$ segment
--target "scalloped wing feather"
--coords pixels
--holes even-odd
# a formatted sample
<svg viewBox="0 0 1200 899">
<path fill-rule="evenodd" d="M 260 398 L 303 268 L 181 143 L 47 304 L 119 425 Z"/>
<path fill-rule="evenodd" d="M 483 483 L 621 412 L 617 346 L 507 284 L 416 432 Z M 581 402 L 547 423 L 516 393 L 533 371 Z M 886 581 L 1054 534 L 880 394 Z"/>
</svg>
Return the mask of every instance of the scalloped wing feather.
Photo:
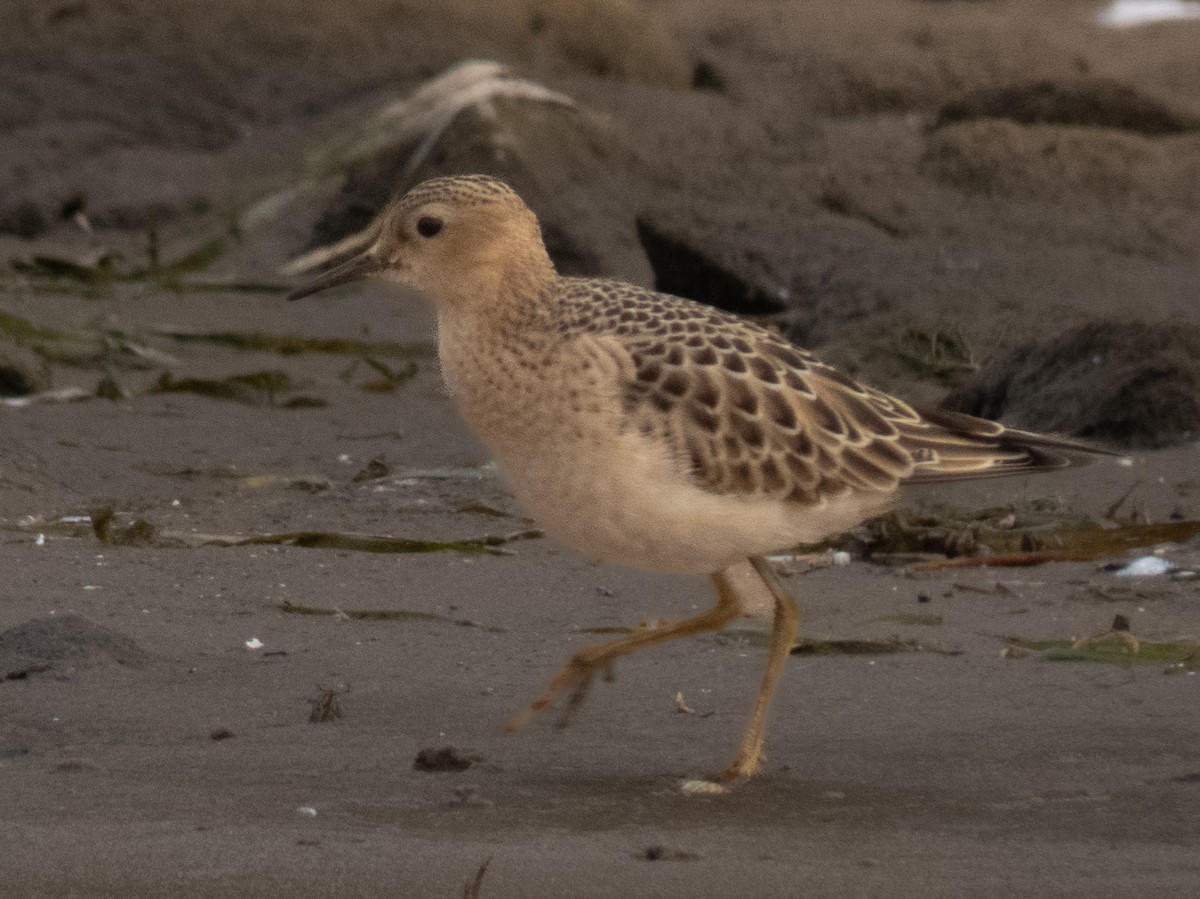
<svg viewBox="0 0 1200 899">
<path fill-rule="evenodd" d="M 586 282 L 573 291 L 572 279 L 565 279 L 563 331 L 597 337 L 621 363 L 624 408 L 631 426 L 668 444 L 699 485 L 715 493 L 771 496 L 813 506 L 850 491 L 888 493 L 904 483 L 924 483 L 988 477 L 1077 464 L 1098 450 L 1076 442 L 1004 428 L 995 422 L 938 410 L 919 412 L 899 399 L 859 383 L 765 328 L 700 304 L 616 282 Z"/>
</svg>

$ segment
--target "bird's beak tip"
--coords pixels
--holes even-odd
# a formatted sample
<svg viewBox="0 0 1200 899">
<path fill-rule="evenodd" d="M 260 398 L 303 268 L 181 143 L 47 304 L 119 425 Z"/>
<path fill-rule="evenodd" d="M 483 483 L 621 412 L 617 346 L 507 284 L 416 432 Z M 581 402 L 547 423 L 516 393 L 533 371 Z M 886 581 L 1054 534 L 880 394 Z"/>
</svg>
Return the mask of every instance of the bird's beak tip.
<svg viewBox="0 0 1200 899">
<path fill-rule="evenodd" d="M 287 294 L 286 301 L 294 301 L 331 288 L 364 279 L 383 270 L 383 263 L 373 254 L 363 254 L 335 267 L 311 282 L 301 286 Z"/>
<path fill-rule="evenodd" d="M 311 285 L 306 285 L 306 286 L 293 290 L 285 296 L 285 301 L 295 301 L 303 298 L 315 292 L 311 287 Z"/>
</svg>

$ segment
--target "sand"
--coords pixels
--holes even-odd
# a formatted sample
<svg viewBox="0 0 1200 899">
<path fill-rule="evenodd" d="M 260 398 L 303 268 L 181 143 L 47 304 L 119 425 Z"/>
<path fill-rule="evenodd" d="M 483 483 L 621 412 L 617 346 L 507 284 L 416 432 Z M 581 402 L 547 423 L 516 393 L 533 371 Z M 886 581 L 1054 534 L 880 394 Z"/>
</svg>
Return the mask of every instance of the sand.
<svg viewBox="0 0 1200 899">
<path fill-rule="evenodd" d="M 1092 321 L 1193 322 L 1200 265 L 1199 24 L 1099 29 L 1092 3 L 872 2 L 760 3 L 508 3 L 492 14 L 406 4 L 236 1 L 175 9 L 157 4 L 23 3 L 0 41 L 0 311 L 36 329 L 5 328 L 0 362 L 42 391 L 78 388 L 91 398 L 0 408 L 0 777 L 4 896 L 459 896 L 489 857 L 478 896 L 1103 896 L 1187 894 L 1200 876 L 1200 769 L 1196 663 L 1073 664 L 1010 651 L 1009 638 L 1066 641 L 1104 631 L 1120 613 L 1143 642 L 1195 644 L 1200 587 L 1185 578 L 1122 579 L 1097 560 L 921 573 L 861 559 L 791 575 L 811 638 L 907 641 L 907 652 L 794 656 L 782 680 L 761 775 L 723 795 L 687 795 L 680 785 L 721 769 L 739 737 L 763 663 L 757 622 L 627 659 L 564 731 L 547 718 L 512 736 L 498 731 L 591 631 L 691 613 L 710 601 L 707 583 L 590 563 L 541 538 L 515 539 L 487 552 L 380 553 L 293 545 L 198 545 L 210 537 L 346 531 L 440 542 L 511 536 L 531 529 L 445 397 L 432 353 L 433 321 L 420 300 L 374 285 L 287 305 L 279 266 L 308 247 L 338 183 L 249 223 L 246 210 L 302 181 L 377 110 L 463 57 L 494 58 L 582 104 L 606 154 L 594 170 L 536 143 L 524 159 L 562 208 L 591 208 L 578 261 L 649 282 L 655 271 L 636 252 L 640 220 L 775 303 L 791 335 L 882 386 L 922 401 L 940 400 L 962 373 L 906 363 L 895 336 L 940 331 L 961 337 L 977 363 Z M 905 508 L 1052 505 L 1097 520 L 1129 490 L 1116 515 L 1163 523 L 1200 518 L 1197 443 L 1172 445 L 1059 475 L 913 492 Z M 358 341 L 294 354 L 171 337 L 220 332 Z M 34 257 L 89 265 L 107 252 L 118 281 L 85 268 L 53 278 Z M 450 746 L 459 771 L 416 770 L 418 753 Z M 1180 568 L 1200 566 L 1195 540 L 1164 552 Z M 81 517 L 116 510 L 104 543 Z M 312 709 L 337 705 L 341 717 L 310 723 Z M 210 378 L 209 395 L 167 390 Z"/>
</svg>

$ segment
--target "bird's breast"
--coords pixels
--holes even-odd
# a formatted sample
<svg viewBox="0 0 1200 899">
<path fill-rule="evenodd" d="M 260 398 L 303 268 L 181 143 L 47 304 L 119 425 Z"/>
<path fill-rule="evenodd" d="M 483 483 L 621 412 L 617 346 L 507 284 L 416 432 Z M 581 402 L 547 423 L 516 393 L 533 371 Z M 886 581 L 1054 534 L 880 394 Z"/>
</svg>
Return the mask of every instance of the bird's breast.
<svg viewBox="0 0 1200 899">
<path fill-rule="evenodd" d="M 513 333 L 472 321 L 439 320 L 439 359 L 446 384 L 466 422 L 503 463 L 512 457 L 560 451 L 565 444 L 596 444 L 620 429 L 622 412 L 612 364 L 577 346 L 566 345 L 557 335 L 537 332 Z"/>
</svg>

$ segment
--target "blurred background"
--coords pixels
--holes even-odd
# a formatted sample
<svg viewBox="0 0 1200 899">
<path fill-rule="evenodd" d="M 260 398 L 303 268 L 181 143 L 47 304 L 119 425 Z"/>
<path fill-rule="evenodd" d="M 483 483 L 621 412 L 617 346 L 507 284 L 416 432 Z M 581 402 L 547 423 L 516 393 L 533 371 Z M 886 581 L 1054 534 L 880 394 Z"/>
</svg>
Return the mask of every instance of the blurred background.
<svg viewBox="0 0 1200 899">
<path fill-rule="evenodd" d="M 747 3 L 590 0 L 410 3 L 394 0 L 158 3 L 75 0 L 49 4 L 13 1 L 0 52 L 0 242 L 5 308 L 15 313 L 31 291 L 59 291 L 64 277 L 113 292 L 154 290 L 155 268 L 178 263 L 171 278 L 269 289 L 286 259 L 356 231 L 393 194 L 430 175 L 483 169 L 511 180 L 539 212 L 560 270 L 621 277 L 773 320 L 792 337 L 872 380 L 906 388 L 910 395 L 1021 424 L 1141 447 L 1187 442 L 1196 428 L 1199 339 L 1193 327 L 1200 274 L 1200 26 L 1195 3 L 869 0 Z M 0 338 L 12 392 L 79 380 L 23 360 L 11 326 Z M 403 103 L 429 81 L 469 60 L 494 60 L 505 72 L 473 71 L 406 109 Z M 524 80 L 558 95 L 552 103 L 510 86 Z"/>
</svg>

